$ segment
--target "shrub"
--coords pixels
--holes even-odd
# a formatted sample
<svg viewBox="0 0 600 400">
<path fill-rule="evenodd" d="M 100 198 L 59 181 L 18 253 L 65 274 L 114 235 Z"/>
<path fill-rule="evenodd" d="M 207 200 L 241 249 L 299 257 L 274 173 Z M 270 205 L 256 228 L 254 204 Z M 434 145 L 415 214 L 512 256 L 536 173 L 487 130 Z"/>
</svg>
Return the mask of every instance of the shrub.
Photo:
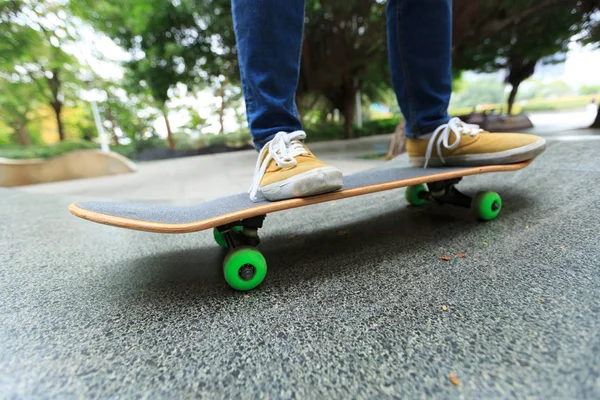
<svg viewBox="0 0 600 400">
<path fill-rule="evenodd" d="M 24 146 L 12 145 L 4 147 L 0 149 L 0 157 L 15 159 L 25 159 L 40 158 L 45 159 L 53 157 L 72 151 L 86 149 L 95 149 L 99 148 L 99 145 L 95 143 L 86 141 L 63 141 L 50 146 Z"/>
</svg>

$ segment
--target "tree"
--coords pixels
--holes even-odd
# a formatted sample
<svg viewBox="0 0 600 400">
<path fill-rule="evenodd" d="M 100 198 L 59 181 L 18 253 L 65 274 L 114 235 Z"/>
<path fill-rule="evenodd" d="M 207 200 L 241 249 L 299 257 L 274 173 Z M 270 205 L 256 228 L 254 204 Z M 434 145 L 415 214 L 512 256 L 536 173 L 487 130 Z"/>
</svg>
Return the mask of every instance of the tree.
<svg viewBox="0 0 600 400">
<path fill-rule="evenodd" d="M 128 93 L 116 83 L 100 81 L 100 89 L 106 93 L 106 101 L 98 103 L 98 107 L 105 120 L 105 127 L 110 131 L 114 144 L 119 144 L 121 140 L 133 142 L 135 144 L 156 136 L 152 121 L 158 118 L 161 111 L 148 105 L 153 103 L 148 93 L 139 91 L 136 93 Z"/>
<path fill-rule="evenodd" d="M 220 75 L 211 79 L 211 87 L 213 88 L 214 94 L 218 101 L 212 109 L 218 115 L 219 125 L 219 133 L 222 134 L 225 132 L 224 125 L 225 114 L 227 109 L 231 109 L 235 111 L 240 105 L 242 97 L 242 92 L 241 87 L 230 83 L 225 76 Z"/>
<path fill-rule="evenodd" d="M 78 82 L 77 75 L 79 66 L 75 58 L 65 52 L 61 48 L 62 42 L 68 41 L 69 36 L 64 27 L 55 25 L 55 19 L 61 20 L 57 14 L 56 8 L 39 1 L 26 4 L 22 2 L 13 2 L 0 11 L 0 55 L 0 72 L 5 80 L 16 84 L 33 85 L 37 88 L 36 97 L 50 106 L 55 114 L 59 139 L 64 140 L 66 136 L 61 114 L 65 102 L 75 98 Z M 20 99 L 24 102 L 31 101 L 31 97 Z"/>
<path fill-rule="evenodd" d="M 13 130 L 14 142 L 19 145 L 28 146 L 33 143 L 32 137 L 29 126 L 34 118 L 34 114 L 40 102 L 35 101 L 36 89 L 32 84 L 28 84 L 17 82 L 12 82 L 6 79 L 0 79 L 0 119 Z"/>
<path fill-rule="evenodd" d="M 79 16 L 91 22 L 93 26 L 105 33 L 132 54 L 132 60 L 126 63 L 127 72 L 128 89 L 137 92 L 148 92 L 154 101 L 156 108 L 160 110 L 167 130 L 169 147 L 174 148 L 175 142 L 169 119 L 169 108 L 167 103 L 176 92 L 177 84 L 182 84 L 191 89 L 197 89 L 206 85 L 210 76 L 229 71 L 232 57 L 228 57 L 226 44 L 217 52 L 218 42 L 232 35 L 232 26 L 231 17 L 224 7 L 227 2 L 220 0 L 203 2 L 196 0 L 166 1 L 160 0 L 133 0 L 128 3 L 129 9 L 126 13 L 120 0 L 81 0 L 69 2 L 69 7 Z M 217 34 L 225 20 L 229 24 L 223 33 Z"/>
<path fill-rule="evenodd" d="M 511 90 L 507 102 L 508 107 L 507 110 L 507 114 L 511 116 L 513 106 L 520 84 L 525 80 L 533 75 L 535 71 L 535 67 L 538 61 L 537 59 L 525 59 L 514 57 L 510 57 L 506 65 L 508 72 L 505 82 L 511 84 Z"/>
<path fill-rule="evenodd" d="M 571 38 L 583 30 L 592 17 L 596 0 L 576 1 L 554 0 L 543 0 L 533 3 L 515 2 L 512 8 L 513 12 L 509 13 L 508 2 L 490 2 L 487 6 L 479 5 L 479 11 L 484 14 L 489 13 L 500 15 L 507 13 L 513 19 L 502 21 L 498 16 L 496 24 L 504 28 L 491 32 L 488 28 L 479 28 L 487 35 L 480 37 L 478 44 L 472 42 L 468 35 L 463 36 L 463 42 L 455 45 L 455 68 L 461 70 L 468 69 L 483 72 L 489 72 L 505 68 L 507 72 L 505 82 L 511 84 L 511 91 L 507 100 L 508 106 L 508 114 L 510 114 L 520 85 L 523 81 L 532 76 L 539 61 L 566 52 Z M 561 58 L 554 57 L 550 62 L 561 62 Z M 489 5 L 495 3 L 495 8 Z"/>
<path fill-rule="evenodd" d="M 384 71 L 387 66 L 387 57 L 385 27 L 385 4 L 379 2 L 359 1 L 339 1 L 323 2 L 315 0 L 307 2 L 298 94 L 299 98 L 310 93 L 322 95 L 335 108 L 339 109 L 344 119 L 344 130 L 346 139 L 353 136 L 353 121 L 355 114 L 355 94 L 365 83 L 376 84 L 386 75 Z"/>
<path fill-rule="evenodd" d="M 169 99 L 169 91 L 178 82 L 194 89 L 210 83 L 211 78 L 222 76 L 234 86 L 240 82 L 229 0 L 181 0 L 174 2 L 133 0 L 128 2 L 129 10 L 125 14 L 118 0 L 80 0 L 69 2 L 72 9 L 133 54 L 135 58 L 127 65 L 138 82 L 144 81 L 159 104 Z M 356 91 L 387 75 L 387 60 L 385 26 L 385 4 L 381 2 L 359 1 L 331 1 L 309 0 L 306 6 L 306 21 L 298 96 L 299 103 L 305 103 L 301 98 L 322 99 L 318 104 L 339 109 L 344 117 L 346 137 L 352 136 Z"/>
<path fill-rule="evenodd" d="M 595 18 L 591 18 L 585 23 L 583 27 L 582 32 L 579 38 L 580 43 L 587 45 L 596 46 L 600 43 L 600 19 L 598 16 L 598 11 L 596 11 Z M 600 101 L 598 101 L 598 109 L 596 117 L 594 121 L 591 126 L 593 128 L 600 128 Z M 594 0 L 594 5 L 596 10 L 600 9 L 600 0 Z"/>
</svg>

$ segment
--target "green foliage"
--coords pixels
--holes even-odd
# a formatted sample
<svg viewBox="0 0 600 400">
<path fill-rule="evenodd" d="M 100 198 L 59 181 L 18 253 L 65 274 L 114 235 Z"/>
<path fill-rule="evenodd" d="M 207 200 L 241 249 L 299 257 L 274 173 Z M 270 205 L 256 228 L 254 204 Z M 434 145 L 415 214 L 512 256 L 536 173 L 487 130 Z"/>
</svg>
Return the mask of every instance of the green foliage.
<svg viewBox="0 0 600 400">
<path fill-rule="evenodd" d="M 529 85 L 523 85 L 517 98 L 519 100 L 528 100 L 538 98 L 561 97 L 567 96 L 573 94 L 574 92 L 572 88 L 562 80 L 555 80 L 550 82 L 534 81 L 528 81 Z"/>
<path fill-rule="evenodd" d="M 70 2 L 69 6 L 74 13 L 88 21 L 99 30 L 105 33 L 133 55 L 133 59 L 127 63 L 130 81 L 129 90 L 138 87 L 142 90 L 146 88 L 161 107 L 170 97 L 170 90 L 174 89 L 177 82 L 192 86 L 205 83 L 210 76 L 224 73 L 231 69 L 231 63 L 220 61 L 224 57 L 213 50 L 213 40 L 232 36 L 232 22 L 227 1 L 214 0 L 209 2 L 190 0 L 171 1 L 155 0 L 130 0 L 126 10 L 121 0 L 79 0 Z M 206 73 L 201 73 L 200 68 Z"/>
<path fill-rule="evenodd" d="M 162 148 L 166 147 L 166 141 L 157 137 L 149 137 L 151 138 L 142 139 L 132 143 L 125 145 L 121 144 L 116 146 L 114 145 L 110 147 L 111 150 L 124 156 L 131 159 L 135 159 L 136 155 L 146 150 L 149 150 L 155 148 Z"/>
<path fill-rule="evenodd" d="M 600 95 L 600 85 L 589 85 L 585 86 L 581 86 L 579 93 L 582 95 Z"/>
<path fill-rule="evenodd" d="M 592 17 L 593 10 L 598 8 L 598 4 L 590 6 L 589 1 L 558 1 L 536 2 L 527 0 L 517 1 L 503 1 L 496 1 L 480 2 L 481 6 L 486 7 L 491 17 L 501 19 L 502 14 L 506 19 L 497 25 L 504 25 L 501 30 L 493 31 L 483 29 L 482 34 L 460 43 L 460 51 L 455 51 L 454 67 L 458 70 L 474 70 L 482 72 L 491 72 L 510 65 L 511 60 L 532 61 L 536 62 L 547 57 L 566 52 L 571 38 L 585 28 Z"/>
<path fill-rule="evenodd" d="M 39 141 L 39 131 L 34 133 L 32 130 L 32 123 L 36 119 L 35 112 L 41 103 L 36 98 L 37 92 L 37 88 L 31 83 L 11 82 L 10 80 L 0 78 L 0 118 L 7 127 L 10 128 L 10 142 L 18 144 L 27 145 Z"/>
<path fill-rule="evenodd" d="M 224 75 L 230 81 L 236 81 L 238 77 L 235 67 L 237 63 L 236 55 L 230 50 L 235 42 L 233 38 L 233 26 L 229 2 L 224 0 L 199 1 L 195 0 L 166 1 L 160 0 L 130 0 L 126 10 L 121 0 L 78 0 L 69 2 L 69 8 L 76 14 L 110 37 L 132 55 L 132 59 L 126 63 L 127 71 L 124 85 L 128 91 L 145 97 L 168 119 L 169 111 L 167 102 L 178 95 L 179 89 L 190 91 L 199 89 L 212 83 L 215 77 Z M 177 140 L 187 142 L 191 140 L 180 133 L 169 132 L 169 146 L 173 148 Z M 189 145 L 183 142 L 184 147 Z"/>
<path fill-rule="evenodd" d="M 520 83 L 533 75 L 537 63 L 541 60 L 557 61 L 556 54 L 565 54 L 572 37 L 585 30 L 593 19 L 593 11 L 599 7 L 596 0 L 584 1 L 553 1 L 541 2 L 521 1 L 487 2 L 488 11 L 496 9 L 508 16 L 514 16 L 504 20 L 502 29 L 476 37 L 478 41 L 468 45 L 464 43 L 459 46 L 460 51 L 455 51 L 454 67 L 458 70 L 475 70 L 483 72 L 490 72 L 507 67 L 506 83 L 511 84 L 512 90 L 508 100 L 509 106 L 514 102 Z"/>
<path fill-rule="evenodd" d="M 77 93 L 79 85 L 78 75 L 80 67 L 76 59 L 63 50 L 64 45 L 72 43 L 68 18 L 52 2 L 38 1 L 30 3 L 17 1 L 0 10 L 0 82 L 0 86 L 13 86 L 14 92 L 20 94 L 10 99 L 7 95 L 0 99 L 0 106 L 7 112 L 16 116 L 8 122 L 18 136 L 17 142 L 25 143 L 32 109 L 39 107 L 40 102 L 47 103 L 55 112 L 58 129 L 61 139 L 65 138 L 62 121 L 63 106 L 74 106 L 77 101 Z"/>
<path fill-rule="evenodd" d="M 352 121 L 355 114 L 355 93 L 360 88 L 363 94 L 373 101 L 380 100 L 385 94 L 385 89 L 390 86 L 389 69 L 387 61 L 385 3 L 365 1 L 329 1 L 309 0 L 306 5 L 303 50 L 298 95 L 303 96 L 310 93 L 320 95 L 328 101 L 324 105 L 339 109 L 344 119 L 346 137 L 351 137 L 353 128 Z"/>
<path fill-rule="evenodd" d="M 344 127 L 338 123 L 330 122 L 330 123 L 311 125 L 305 125 L 304 128 L 307 134 L 307 142 L 311 142 L 331 140 L 339 140 L 344 139 Z M 358 128 L 355 124 L 354 129 L 356 137 L 361 137 L 393 133 L 401 118 L 399 115 L 391 118 L 371 120 L 363 122 L 363 128 Z"/>
<path fill-rule="evenodd" d="M 523 112 L 557 111 L 580 109 L 590 104 L 592 96 L 576 96 L 574 97 L 570 97 L 547 99 L 536 99 L 528 101 L 523 105 Z"/>
<path fill-rule="evenodd" d="M 116 83 L 99 81 L 99 87 L 106 95 L 106 101 L 98 103 L 98 107 L 107 127 L 107 131 L 113 136 L 122 139 L 128 139 L 133 143 L 142 142 L 150 138 L 157 137 L 158 135 L 152 123 L 161 115 L 158 109 L 151 107 L 152 102 L 147 93 L 127 93 Z"/>
<path fill-rule="evenodd" d="M 31 146 L 18 146 L 12 145 L 0 147 L 0 157 L 4 158 L 21 159 L 25 159 L 40 158 L 45 159 L 57 156 L 71 151 L 87 149 L 94 149 L 99 148 L 98 144 L 93 143 L 86 141 L 72 141 L 66 140 L 51 146 L 41 146 L 37 145 Z"/>
<path fill-rule="evenodd" d="M 251 144 L 251 136 L 248 130 L 241 130 L 240 131 L 223 134 L 211 134 L 201 135 L 196 144 L 197 147 L 204 147 L 216 145 L 227 145 L 233 147 L 237 147 L 241 146 L 245 144 Z"/>
<path fill-rule="evenodd" d="M 108 133 L 121 144 L 112 148 L 127 155 L 134 155 L 146 148 L 166 145 L 155 131 L 154 122 L 173 111 L 180 93 L 191 93 L 207 88 L 223 99 L 224 107 L 215 102 L 214 114 L 226 115 L 224 108 L 238 111 L 241 94 L 229 0 L 69 0 L 11 0 L 0 3 L 0 144 L 4 147 L 18 143 L 41 144 L 40 108 L 45 104 L 59 110 L 68 138 L 93 137 L 96 133 L 89 105 L 80 98 L 82 67 L 66 50 L 77 34 L 71 13 L 78 16 L 109 37 L 129 53 L 125 78 L 118 82 L 103 82 L 95 77 L 94 85 L 107 96 L 97 103 Z M 365 105 L 376 101 L 399 113 L 395 97 L 390 87 L 385 38 L 385 2 L 308 0 L 306 6 L 305 40 L 298 94 L 299 104 L 310 140 L 342 139 L 344 127 L 339 122 L 323 123 L 333 108 L 339 109 L 357 136 L 393 132 L 398 119 L 366 121 L 360 130 L 353 126 L 355 90 L 361 89 L 364 115 L 368 113 Z M 562 52 L 573 34 L 586 44 L 599 40 L 598 19 L 590 18 L 591 12 L 598 7 L 598 0 L 565 1 L 499 0 L 480 1 L 454 0 L 454 26 L 455 86 L 452 106 L 465 110 L 479 104 L 503 102 L 504 90 L 499 82 L 481 81 L 472 84 L 460 79 L 460 70 L 494 71 L 509 65 L 513 75 L 508 82 L 518 83 L 532 71 L 531 65 L 557 52 Z M 205 120 L 192 110 L 190 123 L 172 132 L 178 149 L 219 144 L 247 143 L 250 139 L 247 130 L 221 135 L 204 135 Z M 562 82 L 524 86 L 516 101 L 529 100 L 526 110 L 560 107 L 559 103 L 541 102 L 536 99 L 570 94 L 571 90 Z M 598 93 L 599 88 L 581 88 L 581 94 Z M 10 146 L 15 153 L 22 148 Z"/>
<path fill-rule="evenodd" d="M 504 100 L 504 85 L 496 79 L 490 78 L 485 79 L 478 79 L 474 81 L 463 81 L 461 91 L 452 95 L 450 106 L 452 108 L 474 107 L 481 104 L 500 103 Z"/>
<path fill-rule="evenodd" d="M 399 116 L 390 118 L 364 121 L 362 128 L 356 128 L 359 135 L 362 136 L 367 136 L 393 133 L 395 130 L 399 122 L 402 118 Z"/>
</svg>

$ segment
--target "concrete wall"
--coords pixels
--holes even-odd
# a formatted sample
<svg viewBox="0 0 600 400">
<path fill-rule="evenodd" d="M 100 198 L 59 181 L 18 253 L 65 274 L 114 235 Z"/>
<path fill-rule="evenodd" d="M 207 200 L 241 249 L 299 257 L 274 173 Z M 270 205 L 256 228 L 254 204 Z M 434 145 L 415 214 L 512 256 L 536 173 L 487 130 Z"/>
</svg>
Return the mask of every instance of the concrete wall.
<svg viewBox="0 0 600 400">
<path fill-rule="evenodd" d="M 125 157 L 113 152 L 105 153 L 99 150 L 81 150 L 71 152 L 46 160 L 41 159 L 19 160 L 0 158 L 0 187 L 9 187 L 76 179 L 87 178 L 134 172 L 137 168 L 135 164 Z"/>
</svg>

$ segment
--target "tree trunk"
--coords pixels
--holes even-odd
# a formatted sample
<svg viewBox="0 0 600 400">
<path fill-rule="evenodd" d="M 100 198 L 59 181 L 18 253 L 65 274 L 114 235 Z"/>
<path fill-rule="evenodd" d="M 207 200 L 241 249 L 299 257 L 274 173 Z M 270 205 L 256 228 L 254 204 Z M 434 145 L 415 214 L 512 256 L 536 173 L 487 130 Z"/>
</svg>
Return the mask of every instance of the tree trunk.
<svg viewBox="0 0 600 400">
<path fill-rule="evenodd" d="M 388 150 L 386 157 L 387 159 L 391 159 L 399 155 L 404 153 L 406 150 L 405 124 L 405 120 L 401 119 L 398 124 L 392 137 Z"/>
<path fill-rule="evenodd" d="M 17 117 L 14 121 L 13 128 L 15 132 L 16 140 L 17 143 L 24 146 L 29 146 L 32 144 L 31 139 L 26 127 L 25 123 L 22 119 Z"/>
<path fill-rule="evenodd" d="M 515 101 L 519 86 L 520 86 L 520 82 L 512 85 L 512 88 L 508 98 L 508 107 L 507 114 L 510 116 L 512 113 L 513 106 Z"/>
<path fill-rule="evenodd" d="M 224 123 L 225 103 L 225 94 L 224 83 L 225 82 L 221 83 L 220 90 L 219 94 L 221 99 L 221 104 L 219 110 L 219 124 L 220 126 L 219 133 L 222 134 L 224 133 Z"/>
<path fill-rule="evenodd" d="M 114 116 L 112 109 L 109 104 L 107 111 L 107 117 L 111 124 L 111 134 L 114 146 L 115 145 L 119 145 L 119 139 L 115 129 L 117 125 Z"/>
<path fill-rule="evenodd" d="M 168 117 L 168 113 L 166 109 L 163 108 L 163 115 L 166 126 L 167 132 L 168 148 L 172 150 L 175 149 L 175 142 L 173 136 L 173 135 Z"/>
<path fill-rule="evenodd" d="M 538 59 L 523 59 L 519 57 L 514 57 L 509 55 L 509 59 L 506 65 L 509 71 L 504 83 L 510 83 L 512 87 L 508 100 L 508 107 L 507 114 L 511 115 L 514 103 L 520 84 L 534 74 Z"/>
<path fill-rule="evenodd" d="M 93 140 L 93 133 L 91 129 L 87 128 L 83 128 L 83 139 L 88 142 L 92 142 Z"/>
<path fill-rule="evenodd" d="M 344 139 L 350 139 L 354 137 L 353 123 L 355 111 L 355 93 L 351 93 L 353 94 L 345 97 L 343 106 L 342 111 L 344 119 Z"/>
<path fill-rule="evenodd" d="M 64 142 L 65 138 L 65 134 L 61 115 L 62 104 L 60 101 L 56 100 L 56 101 L 51 102 L 51 106 L 55 114 L 58 130 L 59 136 L 59 140 Z"/>
<path fill-rule="evenodd" d="M 61 116 L 62 102 L 59 94 L 61 86 L 61 82 L 59 76 L 59 68 L 53 68 L 51 72 L 51 77 L 46 77 L 46 80 L 51 91 L 52 97 L 50 104 L 53 109 L 55 113 L 60 141 L 65 140 L 65 134 L 64 130 Z"/>
<path fill-rule="evenodd" d="M 592 124 L 591 127 L 594 128 L 600 128 L 600 105 L 599 103 L 598 110 L 595 120 Z"/>
</svg>

